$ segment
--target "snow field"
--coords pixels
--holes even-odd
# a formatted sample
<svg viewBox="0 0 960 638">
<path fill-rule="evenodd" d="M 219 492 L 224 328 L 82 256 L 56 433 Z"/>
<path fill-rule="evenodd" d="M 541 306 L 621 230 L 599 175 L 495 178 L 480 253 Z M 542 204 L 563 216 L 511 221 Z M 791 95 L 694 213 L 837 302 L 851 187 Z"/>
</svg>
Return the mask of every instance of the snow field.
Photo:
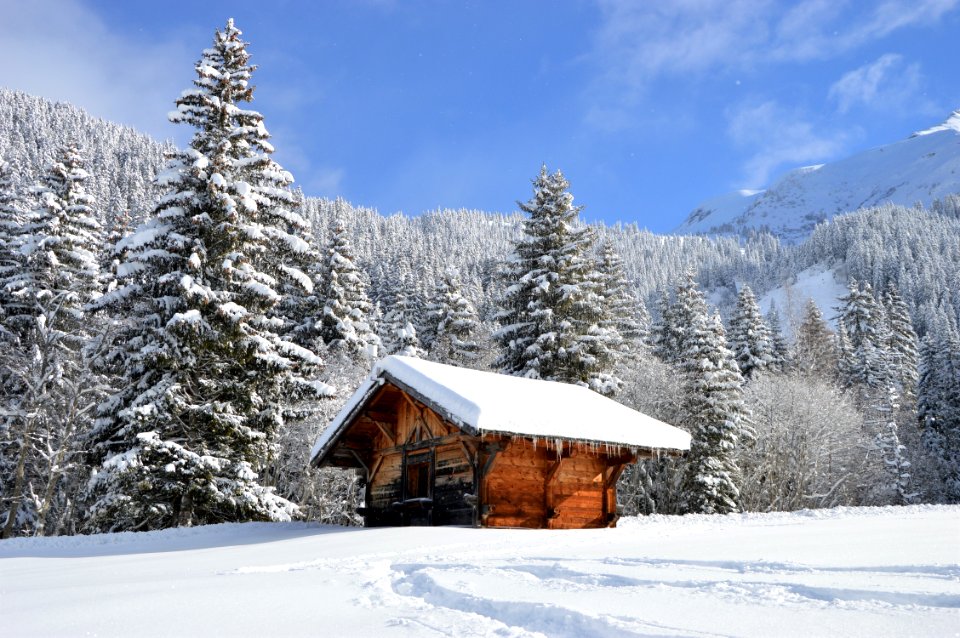
<svg viewBox="0 0 960 638">
<path fill-rule="evenodd" d="M 145 533 L 0 541 L 0 611 L 6 636 L 74 636 L 312 635 L 367 636 L 822 636 L 826 635 L 949 636 L 960 633 L 960 506 L 913 506 L 901 508 L 844 508 L 791 514 L 626 518 L 617 529 L 552 531 L 454 528 L 340 528 L 303 523 L 223 525 Z"/>
</svg>

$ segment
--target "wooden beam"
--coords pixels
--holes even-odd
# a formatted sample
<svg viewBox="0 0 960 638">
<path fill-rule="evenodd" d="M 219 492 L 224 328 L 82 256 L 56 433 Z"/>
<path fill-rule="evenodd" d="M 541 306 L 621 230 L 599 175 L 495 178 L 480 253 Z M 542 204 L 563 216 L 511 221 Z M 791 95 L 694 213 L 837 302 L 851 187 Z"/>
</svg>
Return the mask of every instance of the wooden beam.
<svg viewBox="0 0 960 638">
<path fill-rule="evenodd" d="M 436 436 L 430 427 L 424 414 L 424 410 L 427 408 L 418 408 L 418 413 L 417 417 L 419 425 L 421 426 L 422 430 L 426 432 L 428 436 L 425 438 L 433 438 Z"/>
<path fill-rule="evenodd" d="M 464 438 L 459 438 L 458 441 L 466 459 L 470 465 L 475 465 L 475 460 L 474 455 L 471 451 L 469 447 L 463 439 Z"/>
<path fill-rule="evenodd" d="M 546 478 L 545 485 L 549 486 L 553 481 L 562 466 L 564 459 L 562 458 L 556 461 L 551 467 L 547 474 Z"/>
<path fill-rule="evenodd" d="M 608 468 L 604 472 L 604 488 L 606 489 L 615 486 L 625 468 L 625 464 L 618 464 Z"/>
<path fill-rule="evenodd" d="M 392 428 L 388 424 L 378 420 L 370 419 L 380 430 L 391 444 L 395 444 L 396 435 Z"/>
<path fill-rule="evenodd" d="M 353 456 L 361 466 L 364 470 L 367 475 L 369 475 L 369 469 L 366 464 L 357 452 L 357 451 L 351 448 L 347 448 Z"/>
<path fill-rule="evenodd" d="M 368 475 L 367 480 L 368 485 L 372 484 L 378 472 L 382 465 L 384 459 L 384 455 L 378 455 L 377 459 Z"/>
<path fill-rule="evenodd" d="M 546 475 L 544 486 L 544 512 L 543 527 L 550 528 L 550 520 L 557 517 L 558 513 L 553 509 L 553 501 L 551 491 L 551 485 L 562 467 L 564 459 L 561 457 L 551 466 Z"/>
</svg>

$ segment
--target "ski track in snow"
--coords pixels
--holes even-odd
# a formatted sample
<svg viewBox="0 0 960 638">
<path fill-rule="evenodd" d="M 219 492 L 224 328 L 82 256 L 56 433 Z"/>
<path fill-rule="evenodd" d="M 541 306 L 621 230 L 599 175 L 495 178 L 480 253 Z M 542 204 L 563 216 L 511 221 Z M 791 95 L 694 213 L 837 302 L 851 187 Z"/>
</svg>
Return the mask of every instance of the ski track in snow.
<svg viewBox="0 0 960 638">
<path fill-rule="evenodd" d="M 318 569 L 357 575 L 364 593 L 354 600 L 361 607 L 392 609 L 396 614 L 389 626 L 410 628 L 418 633 L 452 636 L 720 636 L 728 634 L 691 630 L 689 626 L 660 624 L 625 614 L 589 613 L 576 600 L 622 600 L 622 608 L 629 611 L 631 602 L 655 592 L 673 597 L 688 596 L 763 607 L 832 608 L 839 610 L 913 613 L 932 608 L 960 610 L 960 565 L 885 565 L 858 567 L 814 566 L 791 562 L 711 560 L 680 560 L 610 557 L 581 560 L 558 552 L 556 556 L 534 556 L 519 554 L 503 559 L 504 549 L 466 550 L 461 545 L 457 551 L 425 556 L 419 562 L 409 562 L 392 554 L 374 554 L 343 560 L 327 560 L 282 565 L 240 568 L 232 574 L 244 574 Z M 953 586 L 953 593 L 924 592 L 937 580 Z M 553 550 L 574 544 L 560 541 Z"/>
<path fill-rule="evenodd" d="M 346 635 L 556 637 L 685 636 L 954 635 L 960 628 L 960 555 L 955 548 L 960 527 L 960 507 L 920 506 L 904 508 L 858 508 L 763 515 L 626 518 L 617 530 L 550 531 L 419 528 L 362 530 L 311 526 L 250 524 L 83 538 L 21 539 L 0 543 L 0 615 L 13 612 L 10 635 L 173 635 L 151 624 L 130 627 L 136 612 L 125 608 L 153 595 L 149 605 L 190 604 L 219 610 L 219 616 L 193 618 L 195 634 L 224 633 L 260 636 L 272 626 L 276 634 L 316 635 L 317 623 L 331 623 Z M 66 593 L 62 624 L 47 627 L 76 629 L 78 608 L 90 614 L 83 631 L 59 631 L 30 624 L 38 619 L 17 608 L 46 608 L 51 592 Z M 277 605 L 307 612 L 275 627 L 252 611 Z M 90 582 L 103 591 L 90 596 Z M 234 607 L 221 607 L 226 599 L 234 599 Z"/>
</svg>

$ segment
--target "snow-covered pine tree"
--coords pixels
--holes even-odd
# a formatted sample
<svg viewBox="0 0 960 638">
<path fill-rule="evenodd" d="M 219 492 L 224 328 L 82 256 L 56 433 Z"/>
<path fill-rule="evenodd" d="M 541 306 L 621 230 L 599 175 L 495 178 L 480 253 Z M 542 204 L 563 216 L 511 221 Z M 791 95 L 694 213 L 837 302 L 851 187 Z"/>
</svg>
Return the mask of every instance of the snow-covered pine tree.
<svg viewBox="0 0 960 638">
<path fill-rule="evenodd" d="M 682 366 L 686 362 L 695 334 L 694 327 L 697 322 L 710 316 L 704 296 L 699 289 L 693 271 L 687 271 L 675 288 L 674 293 L 675 302 L 670 313 L 673 326 L 676 351 L 674 355 L 674 361 Z"/>
<path fill-rule="evenodd" d="M 789 346 L 783 332 L 781 317 L 775 302 L 771 302 L 770 307 L 765 319 L 770 335 L 772 349 L 774 360 L 769 368 L 772 370 L 782 372 L 792 367 L 792 363 Z"/>
<path fill-rule="evenodd" d="M 422 347 L 415 323 L 417 314 L 417 304 L 412 295 L 413 293 L 411 284 L 401 281 L 398 288 L 394 291 L 393 300 L 380 323 L 380 335 L 385 356 L 394 354 L 421 358 L 426 356 L 426 352 Z"/>
<path fill-rule="evenodd" d="M 144 529 L 241 520 L 289 520 L 297 508 L 260 483 L 258 473 L 274 453 L 273 436 L 283 422 L 285 402 L 328 394 L 331 388 L 312 380 L 321 362 L 316 354 L 280 336 L 288 322 L 279 314 L 285 285 L 303 285 L 308 276 L 296 267 L 296 259 L 278 261 L 310 248 L 296 232 L 307 225 L 293 209 L 297 201 L 289 187 L 292 177 L 269 157 L 273 150 L 261 114 L 242 106 L 252 100 L 251 64 L 240 32 L 230 19 L 197 64 L 194 88 L 183 92 L 170 119 L 196 128 L 189 149 L 174 153 L 158 183 L 167 190 L 155 206 L 154 217 L 121 243 L 128 259 L 120 266 L 121 286 L 105 297 L 100 307 L 131 306 L 131 326 L 117 345 L 121 377 L 120 390 L 100 404 L 92 451 L 99 465 L 90 483 L 89 529 Z"/>
<path fill-rule="evenodd" d="M 846 368 L 847 378 L 840 378 L 845 386 L 858 385 L 865 388 L 879 388 L 889 383 L 891 374 L 885 313 L 874 297 L 872 289 L 869 283 L 852 280 L 849 286 L 847 295 L 841 298 L 840 317 L 849 345 L 850 350 L 848 355 L 851 359 Z"/>
<path fill-rule="evenodd" d="M 477 341 L 480 326 L 477 312 L 472 302 L 462 294 L 459 273 L 453 268 L 446 270 L 434 295 L 426 310 L 427 321 L 433 338 L 429 351 L 430 357 L 439 362 L 468 366 L 478 358 L 479 348 Z"/>
<path fill-rule="evenodd" d="M 32 329 L 38 315 L 57 315 L 60 330 L 71 334 L 85 328 L 82 308 L 99 296 L 101 284 L 97 252 L 102 242 L 100 226 L 93 211 L 93 198 L 86 192 L 85 183 L 89 177 L 78 144 L 71 143 L 61 148 L 55 161 L 48 166 L 33 193 L 37 199 L 37 207 L 25 216 L 19 247 L 22 258 L 20 269 L 6 280 L 5 287 L 15 300 L 6 317 L 11 327 L 19 327 L 21 337 Z"/>
<path fill-rule="evenodd" d="M 918 356 L 918 339 L 907 306 L 895 285 L 890 284 L 884 295 L 884 300 L 889 336 L 888 346 L 894 378 L 898 384 L 901 396 L 911 403 L 916 396 Z"/>
<path fill-rule="evenodd" d="M 803 318 L 797 329 L 794 361 L 800 373 L 825 380 L 831 380 L 837 377 L 838 357 L 836 338 L 827 325 L 820 310 L 813 299 L 809 299 L 805 307 Z"/>
<path fill-rule="evenodd" d="M 935 491 L 939 500 L 952 503 L 960 502 L 960 335 L 945 322 L 923 336 L 920 351 L 917 414 L 920 423 L 923 445 L 936 467 L 936 474 L 940 482 Z"/>
<path fill-rule="evenodd" d="M 76 442 L 89 423 L 89 412 L 104 391 L 99 376 L 89 373 L 86 348 L 91 338 L 85 307 L 100 294 L 98 251 L 101 241 L 100 230 L 85 183 L 89 177 L 78 144 L 71 143 L 60 149 L 56 160 L 47 167 L 34 191 L 38 206 L 26 215 L 20 238 L 11 239 L 12 246 L 19 245 L 19 252 L 2 285 L 6 292 L 4 324 L 11 339 L 0 356 L 5 391 L 4 406 L 8 413 L 6 436 L 17 443 L 5 447 L 4 453 L 15 453 L 17 459 L 12 476 L 5 481 L 4 506 L 6 516 L 1 534 L 4 538 L 19 533 L 47 534 L 68 522 L 76 498 L 82 451 Z"/>
<path fill-rule="evenodd" d="M 367 294 L 367 285 L 362 272 L 355 264 L 355 257 L 348 233 L 340 220 L 336 220 L 331 228 L 331 236 L 322 273 L 323 291 L 321 333 L 324 342 L 334 351 L 342 350 L 352 357 L 371 360 L 376 359 L 381 343 L 371 326 L 372 305 Z"/>
<path fill-rule="evenodd" d="M 505 266 L 503 276 L 506 287 L 496 318 L 502 326 L 494 336 L 504 349 L 496 364 L 503 372 L 514 375 L 580 384 L 606 394 L 613 394 L 621 383 L 612 373 L 613 355 L 608 345 L 611 337 L 609 331 L 599 326 L 603 309 L 593 283 L 592 266 L 589 255 L 595 241 L 590 228 L 578 228 L 578 215 L 581 208 L 573 205 L 573 197 L 568 191 L 569 184 L 560 171 L 550 175 L 544 165 L 533 183 L 533 197 L 519 207 L 530 216 L 524 221 L 523 236 L 514 246 L 514 253 Z"/>
<path fill-rule="evenodd" d="M 864 412 L 867 431 L 874 434 L 876 443 L 886 469 L 888 484 L 879 486 L 879 499 L 900 504 L 912 502 L 916 495 L 910 488 L 910 464 L 899 436 L 900 404 L 898 376 L 890 346 L 892 338 L 885 311 L 875 298 L 870 283 L 852 281 L 847 295 L 841 298 L 840 334 L 841 350 L 841 383 L 857 392 L 859 406 Z"/>
<path fill-rule="evenodd" d="M 763 319 L 760 308 L 752 291 L 749 286 L 744 285 L 739 292 L 736 305 L 730 320 L 728 335 L 728 343 L 743 376 L 747 380 L 773 366 L 776 360 L 769 329 Z"/>
<path fill-rule="evenodd" d="M 739 510 L 741 473 L 736 460 L 737 449 L 744 438 L 752 438 L 748 412 L 743 399 L 743 378 L 731 352 L 726 345 L 724 330 L 718 314 L 708 317 L 704 314 L 698 313 L 693 316 L 686 339 L 687 349 L 682 366 L 685 380 L 684 423 L 691 432 L 692 441 L 683 482 L 686 511 L 697 513 L 731 513 Z M 703 306 L 702 299 L 691 307 Z"/>
<path fill-rule="evenodd" d="M 610 337 L 607 346 L 617 361 L 637 355 L 644 346 L 649 333 L 649 318 L 642 300 L 638 299 L 625 273 L 623 261 L 610 242 L 606 241 L 602 244 L 594 270 L 597 292 L 603 299 L 606 316 L 601 319 L 600 326 L 609 330 Z"/>
<path fill-rule="evenodd" d="M 20 248 L 24 231 L 24 214 L 20 207 L 20 200 L 17 181 L 13 166 L 9 162 L 0 160 L 0 340 L 4 337 L 3 331 L 6 322 L 7 308 L 11 299 L 3 283 L 19 272 L 22 263 Z M 12 339 L 14 335 L 8 335 Z"/>
<path fill-rule="evenodd" d="M 19 208 L 17 185 L 13 168 L 9 162 L 0 160 L 0 348 L 8 349 L 16 344 L 16 336 L 5 329 L 5 316 L 9 298 L 3 285 L 9 276 L 19 269 L 20 261 L 19 242 L 23 219 Z M 6 496 L 12 492 L 11 481 L 15 474 L 18 447 L 13 428 L 17 425 L 14 415 L 8 413 L 16 392 L 6 370 L 0 367 L 0 403 L 4 408 L 0 413 L 0 524 L 7 519 L 6 514 L 11 503 Z"/>
<path fill-rule="evenodd" d="M 680 362 L 681 355 L 679 343 L 681 331 L 675 320 L 674 313 L 674 308 L 667 290 L 663 289 L 660 294 L 657 306 L 658 317 L 651 325 L 649 340 L 653 354 L 663 362 L 672 364 Z"/>
</svg>

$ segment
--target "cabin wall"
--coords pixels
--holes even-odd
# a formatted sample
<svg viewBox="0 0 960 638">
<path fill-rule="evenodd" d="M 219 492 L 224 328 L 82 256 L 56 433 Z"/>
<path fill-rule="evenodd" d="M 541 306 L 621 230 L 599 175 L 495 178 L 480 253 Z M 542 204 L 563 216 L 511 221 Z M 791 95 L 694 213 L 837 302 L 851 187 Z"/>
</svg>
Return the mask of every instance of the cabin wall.
<svg viewBox="0 0 960 638">
<path fill-rule="evenodd" d="M 488 469 L 482 483 L 483 525 L 491 527 L 518 527 L 559 529 L 605 527 L 616 523 L 616 478 L 622 469 L 622 459 L 614 458 L 596 450 L 572 448 L 563 450 L 561 455 L 554 449 L 523 439 L 486 439 L 487 449 L 492 451 L 483 458 Z"/>
<path fill-rule="evenodd" d="M 468 525 L 473 523 L 473 508 L 465 502 L 464 495 L 474 493 L 474 469 L 472 456 L 476 447 L 476 441 L 442 419 L 430 409 L 411 401 L 405 400 L 396 406 L 391 436 L 381 431 L 374 438 L 374 449 L 369 467 L 372 475 L 368 480 L 365 524 L 372 527 L 390 525 L 442 525 L 459 524 Z M 410 461 L 429 459 L 429 488 L 426 494 L 411 494 L 416 478 L 409 476 L 412 466 Z M 431 508 L 421 509 L 410 505 L 409 501 L 418 496 L 424 496 L 432 500 Z"/>
</svg>

